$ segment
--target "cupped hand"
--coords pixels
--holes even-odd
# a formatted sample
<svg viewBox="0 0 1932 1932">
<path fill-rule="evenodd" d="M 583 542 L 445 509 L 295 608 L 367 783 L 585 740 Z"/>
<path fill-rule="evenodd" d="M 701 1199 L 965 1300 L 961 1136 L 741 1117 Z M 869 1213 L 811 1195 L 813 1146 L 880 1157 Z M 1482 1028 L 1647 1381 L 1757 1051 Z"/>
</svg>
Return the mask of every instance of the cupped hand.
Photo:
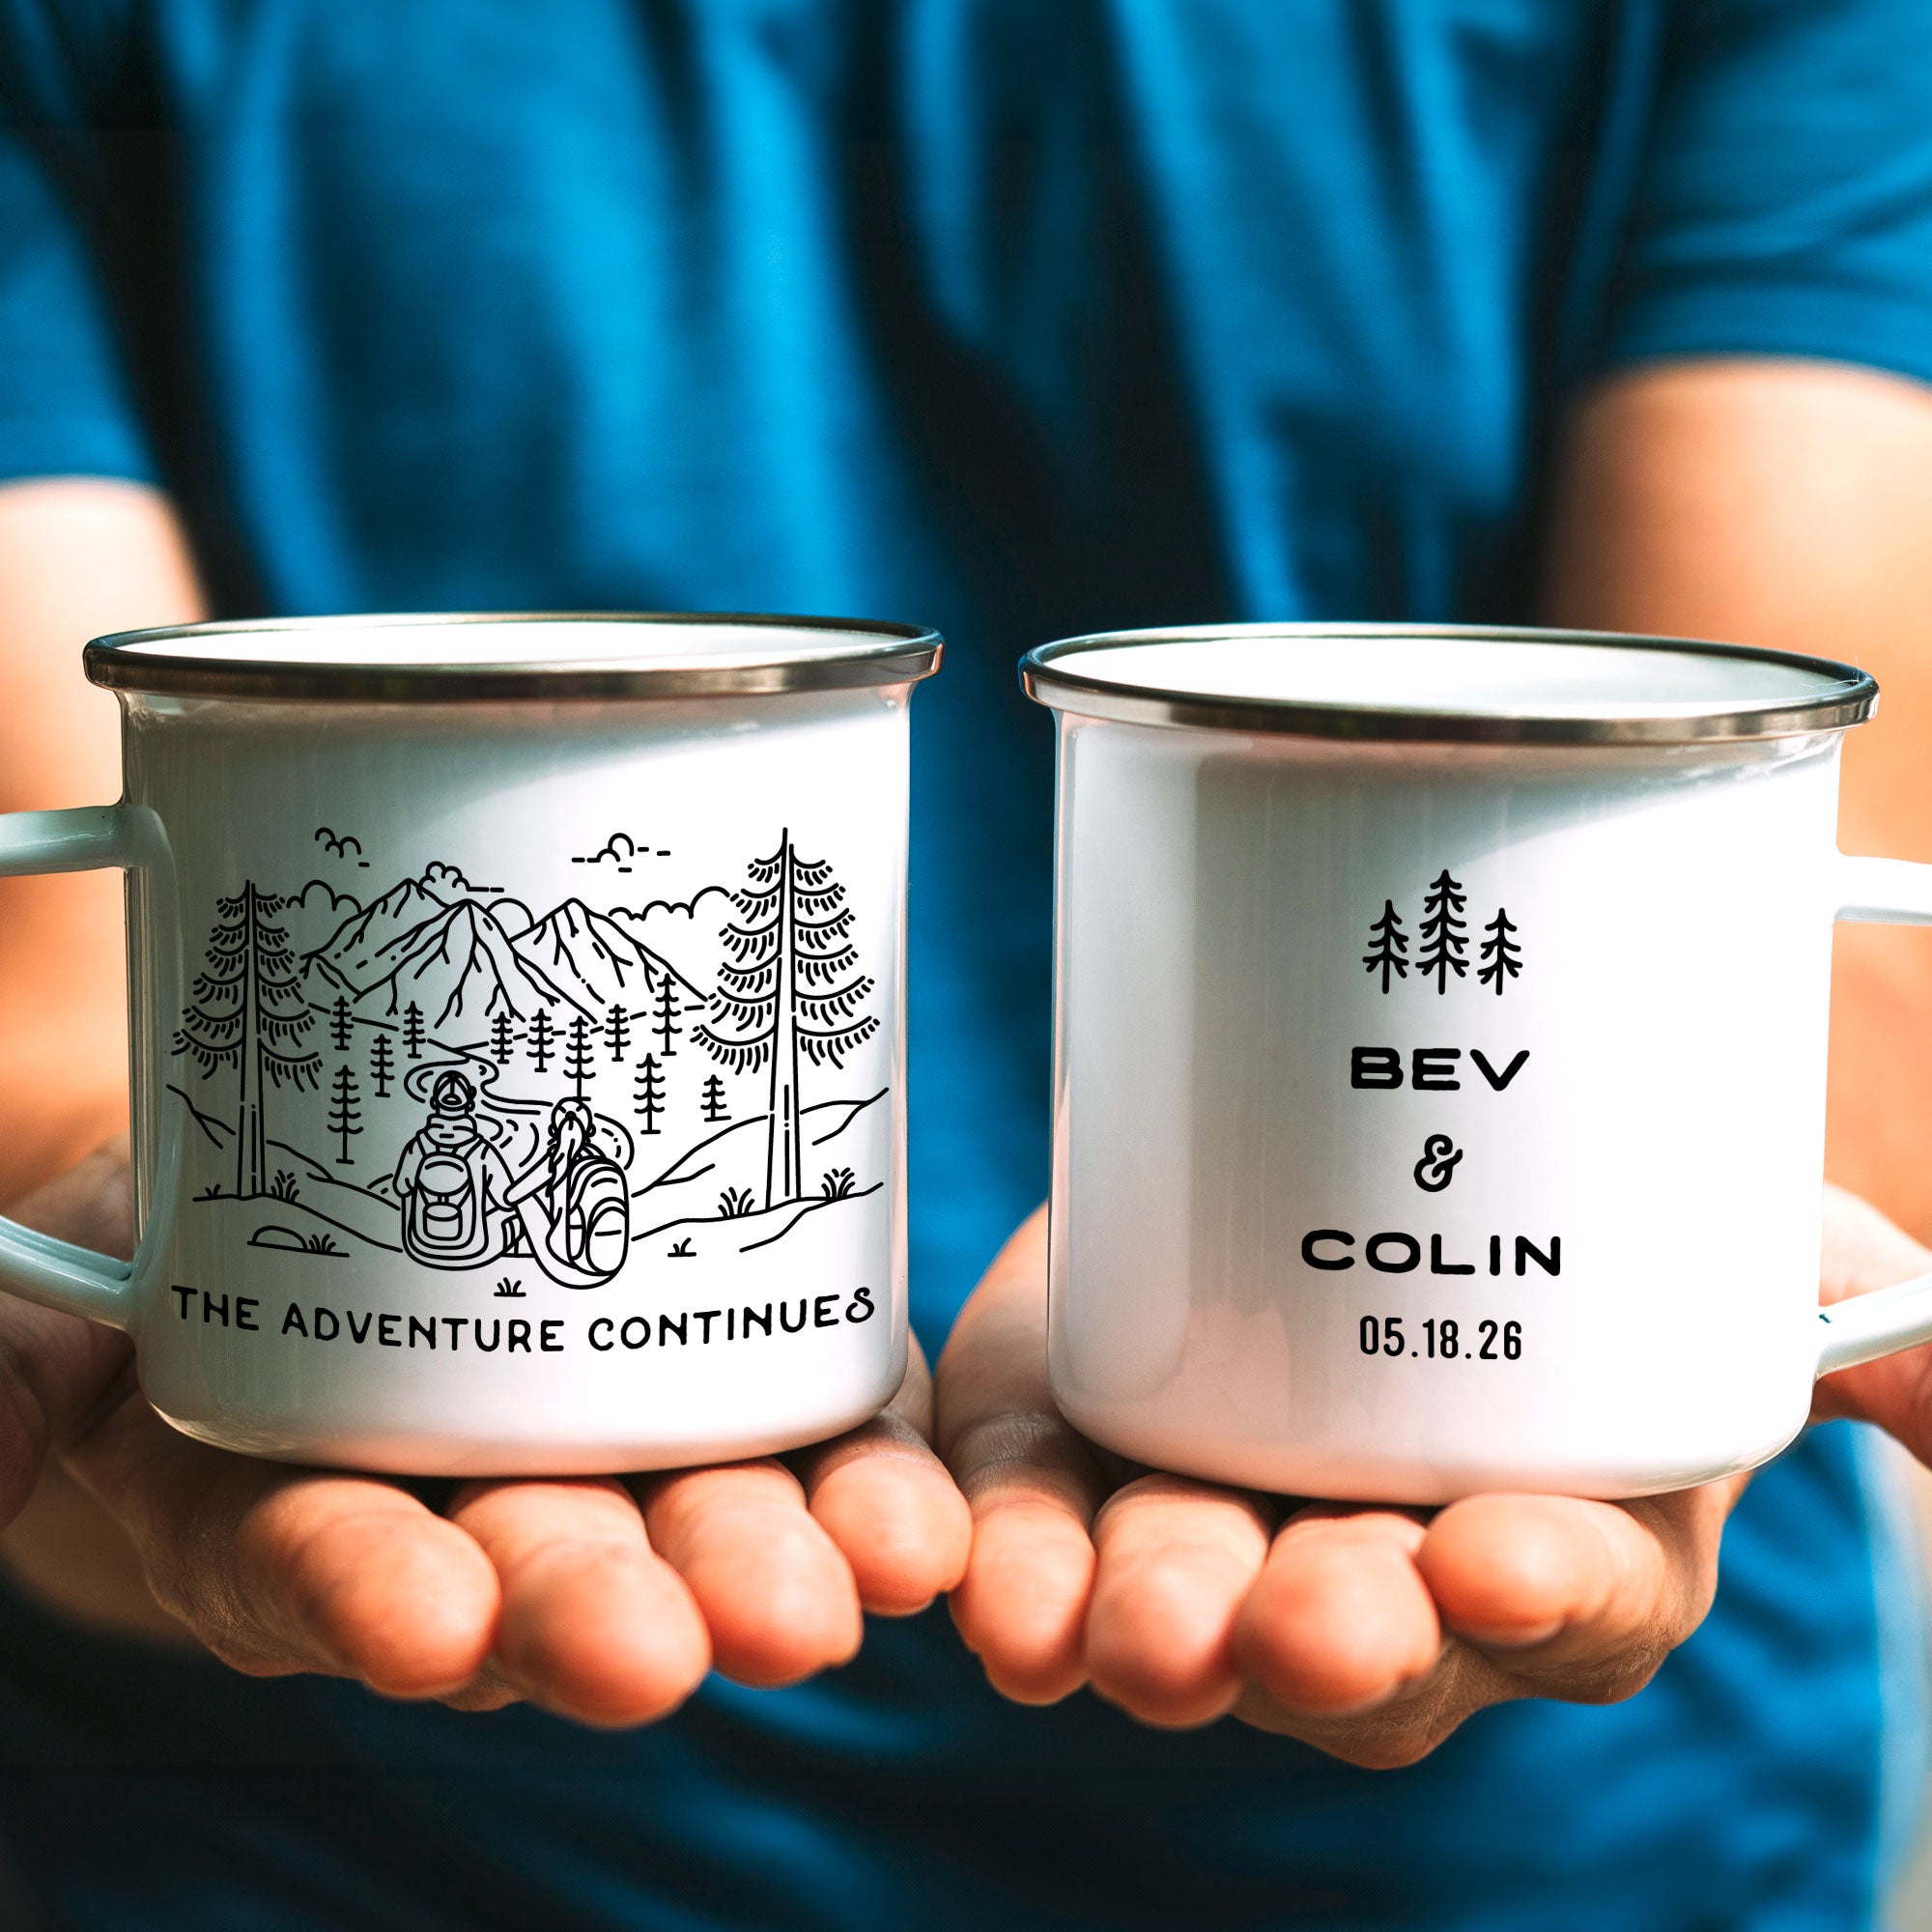
<svg viewBox="0 0 1932 1932">
<path fill-rule="evenodd" d="M 223 1662 L 252 1675 L 320 1672 L 356 1679 L 387 1695 L 486 1710 L 524 1699 L 593 1725 L 635 1725 L 668 1714 L 715 1668 L 743 1684 L 781 1686 L 851 1658 L 862 1639 L 862 1610 L 908 1615 L 959 1581 L 971 1534 L 966 1507 L 930 1447 L 931 1383 L 918 1348 L 899 1396 L 876 1421 L 803 1454 L 624 1480 L 510 1480 L 437 1486 L 257 1462 L 194 1442 L 164 1424 L 137 1392 L 126 1338 L 76 1320 L 0 1296 L 0 1525 L 17 1514 L 51 1456 L 100 1502 L 136 1548 L 155 1599 Z M 126 1255 L 130 1224 L 125 1147 L 105 1151 L 12 1210 L 48 1234 Z"/>
<path fill-rule="evenodd" d="M 1530 1695 L 1597 1703 L 1632 1695 L 1703 1618 L 1714 1597 L 1720 1532 L 1746 1478 L 1621 1504 L 1520 1493 L 1477 1496 L 1433 1511 L 1287 1500 L 1125 1468 L 1090 1445 L 1057 1415 L 1047 1384 L 1044 1214 L 1021 1228 L 969 1302 L 939 1363 L 939 1444 L 972 1507 L 976 1532 L 965 1578 L 952 1598 L 954 1620 L 997 1689 L 1023 1703 L 1053 1702 L 1084 1685 L 1150 1724 L 1191 1727 L 1229 1714 L 1366 1766 L 1405 1765 L 1426 1754 L 1480 1708 Z M 1874 1237 L 1839 1264 L 1847 1292 L 1875 1287 L 1916 1270 Z M 1916 1378 L 1927 1438 L 1932 1438 L 1932 1375 Z"/>
</svg>

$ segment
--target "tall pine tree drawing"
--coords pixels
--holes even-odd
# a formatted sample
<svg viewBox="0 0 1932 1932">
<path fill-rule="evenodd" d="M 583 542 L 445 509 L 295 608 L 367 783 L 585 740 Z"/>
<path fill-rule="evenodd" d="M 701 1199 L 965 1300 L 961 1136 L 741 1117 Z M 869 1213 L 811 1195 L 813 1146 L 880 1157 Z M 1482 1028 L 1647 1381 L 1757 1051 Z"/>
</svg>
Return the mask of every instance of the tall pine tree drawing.
<svg viewBox="0 0 1932 1932">
<path fill-rule="evenodd" d="M 659 1132 L 657 1119 L 665 1104 L 665 1089 L 656 1056 L 646 1053 L 636 1077 L 634 1092 L 634 1108 L 643 1122 L 641 1133 L 653 1136 Z"/>
<path fill-rule="evenodd" d="M 513 1051 L 515 1042 L 514 1023 L 508 1011 L 499 1009 L 493 1017 L 491 1024 L 491 1052 L 498 1066 L 507 1065 Z"/>
<path fill-rule="evenodd" d="M 339 992 L 333 1003 L 329 1016 L 330 1041 L 337 1052 L 347 1052 L 351 1037 L 351 1021 L 347 997 Z"/>
<path fill-rule="evenodd" d="M 667 1058 L 675 1055 L 674 1039 L 682 1036 L 684 1029 L 676 1024 L 682 1009 L 674 980 L 668 973 L 662 980 L 652 1012 L 652 1031 L 660 1041 L 663 1056 Z"/>
<path fill-rule="evenodd" d="M 393 1066 L 393 1051 L 387 1032 L 379 1030 L 375 1035 L 370 1051 L 370 1070 L 376 1098 L 389 1097 Z"/>
<path fill-rule="evenodd" d="M 329 1130 L 339 1138 L 341 1150 L 336 1164 L 352 1164 L 353 1160 L 349 1148 L 350 1139 L 362 1133 L 357 1084 L 353 1069 L 345 1064 L 337 1067 L 332 1092 L 328 1121 Z"/>
<path fill-rule="evenodd" d="M 322 1062 L 319 1054 L 301 1047 L 317 1017 L 302 993 L 286 928 L 272 923 L 289 901 L 246 884 L 238 895 L 217 898 L 217 922 L 206 946 L 207 967 L 194 980 L 173 1049 L 194 1059 L 206 1076 L 219 1066 L 238 1068 L 240 1079 L 237 1141 L 236 1194 L 243 1199 L 261 1195 L 266 1183 L 265 1087 L 318 1087 Z"/>
<path fill-rule="evenodd" d="M 727 1119 L 722 1077 L 715 1070 L 706 1077 L 701 1090 L 702 1119 L 709 1123 L 714 1123 Z"/>
<path fill-rule="evenodd" d="M 1372 976 L 1379 972 L 1381 980 L 1380 991 L 1385 994 L 1389 993 L 1392 976 L 1406 978 L 1409 969 L 1406 956 L 1408 940 L 1392 901 L 1385 899 L 1383 915 L 1370 927 L 1372 948 L 1363 957 L 1364 966 Z"/>
<path fill-rule="evenodd" d="M 554 1056 L 556 1031 L 547 1012 L 540 1009 L 530 1023 L 526 1034 L 532 1064 L 536 1071 L 543 1072 Z"/>
<path fill-rule="evenodd" d="M 425 1035 L 423 1016 L 417 1004 L 412 1000 L 405 1008 L 403 1028 L 405 1046 L 408 1058 L 412 1062 L 420 1060 Z"/>
<path fill-rule="evenodd" d="M 581 1013 L 574 1016 L 569 1025 L 564 1052 L 564 1071 L 573 1082 L 576 1097 L 582 1098 L 594 1063 L 587 1020 Z"/>
<path fill-rule="evenodd" d="M 1415 962 L 1418 979 L 1435 978 L 1438 995 L 1446 992 L 1447 980 L 1452 974 L 1461 980 L 1466 973 L 1467 924 L 1460 916 L 1467 902 L 1462 888 L 1445 867 L 1431 885 L 1424 900 L 1423 917 L 1418 927 L 1421 944 Z"/>
<path fill-rule="evenodd" d="M 604 1031 L 607 1049 L 613 1065 L 621 1065 L 631 1040 L 630 1016 L 620 1004 L 613 1002 L 607 1012 L 604 1024 Z"/>
<path fill-rule="evenodd" d="M 1517 977 L 1521 972 L 1521 949 L 1513 938 L 1520 928 L 1508 918 L 1506 909 L 1498 908 L 1495 918 L 1482 929 L 1487 936 L 1480 949 L 1479 984 L 1492 985 L 1495 993 L 1500 996 L 1508 980 Z"/>
<path fill-rule="evenodd" d="M 797 1199 L 803 1193 L 803 1142 L 798 1074 L 801 1054 L 815 1066 L 842 1067 L 844 1055 L 880 1031 L 880 1020 L 862 1009 L 876 982 L 858 969 L 858 952 L 850 938 L 855 918 L 828 863 L 800 859 L 785 830 L 776 853 L 748 867 L 748 884 L 732 895 L 738 917 L 721 935 L 732 962 L 722 965 L 707 1017 L 690 1036 L 734 1073 L 770 1069 L 767 1162 L 764 1207 Z"/>
</svg>

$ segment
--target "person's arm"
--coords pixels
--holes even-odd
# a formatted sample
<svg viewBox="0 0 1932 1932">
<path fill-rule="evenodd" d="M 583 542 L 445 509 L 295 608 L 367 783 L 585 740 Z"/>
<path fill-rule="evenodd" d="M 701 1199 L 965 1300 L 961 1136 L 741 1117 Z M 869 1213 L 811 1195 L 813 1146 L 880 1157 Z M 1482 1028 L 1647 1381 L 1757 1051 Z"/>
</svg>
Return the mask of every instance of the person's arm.
<svg viewBox="0 0 1932 1932">
<path fill-rule="evenodd" d="M 0 811 L 99 804 L 120 796 L 118 709 L 112 697 L 80 675 L 79 648 L 91 637 L 138 626 L 197 621 L 205 611 L 188 546 L 166 497 L 143 485 L 92 477 L 43 480 L 0 486 Z M 125 1128 L 128 1109 L 123 906 L 120 875 L 96 872 L 0 880 L 0 1203 L 13 1204 Z M 104 1629 L 179 1639 L 180 1630 L 146 1591 L 132 1546 L 102 1509 L 54 1466 L 0 1540 L 0 1560 L 43 1601 Z M 95 1164 L 54 1198 L 63 1227 L 101 1212 L 97 1174 L 119 1174 L 116 1160 Z M 115 1237 L 115 1204 L 92 1244 Z"/>
<path fill-rule="evenodd" d="M 186 542 L 165 498 L 146 486 L 77 477 L 0 486 L 0 811 L 107 803 L 121 793 L 116 701 L 80 676 L 79 649 L 93 636 L 136 626 L 195 621 L 204 610 Z M 121 881 L 113 872 L 0 880 L 0 1202 L 13 1200 L 69 1166 L 127 1123 L 127 1065 Z"/>
<path fill-rule="evenodd" d="M 1024 1702 L 1054 1700 L 1085 1683 L 1148 1722 L 1192 1725 L 1229 1713 L 1370 1766 L 1412 1762 L 1484 1706 L 1530 1694 L 1597 1702 L 1632 1694 L 1704 1617 L 1715 1591 L 1719 1539 L 1745 1478 L 1620 1506 L 1548 1496 L 1475 1496 L 1436 1512 L 1294 1504 L 1158 1474 L 1117 1486 L 1107 1465 L 1056 1415 L 1046 1382 L 1043 1215 L 1010 1242 L 963 1314 L 939 1366 L 939 1441 L 975 1512 L 975 1541 L 953 1614 L 996 1687 Z M 1548 553 L 1547 617 L 1582 628 L 1637 629 L 1774 644 L 1869 664 L 1888 692 L 1880 720 L 1852 750 L 1844 819 L 1851 848 L 1926 856 L 1922 815 L 1932 785 L 1932 392 L 1903 381 L 1799 361 L 1659 364 L 1615 378 L 1582 405 L 1566 442 Z M 1833 1166 L 1918 1228 L 1932 1220 L 1926 1154 L 1932 1148 L 1932 937 L 1874 928 L 1844 947 L 1833 1036 Z M 1932 1266 L 1932 1256 L 1868 1208 L 1834 1191 L 1828 1202 L 1823 1299 L 1867 1292 Z M 1818 1410 L 1880 1420 L 1921 1456 L 1932 1450 L 1932 1377 L 1923 1350 L 1822 1383 Z"/>
<path fill-rule="evenodd" d="M 355 1678 L 386 1693 L 480 1710 L 526 1698 L 591 1723 L 638 1723 L 675 1708 L 712 1667 L 748 1684 L 787 1683 L 853 1654 L 866 1611 L 908 1614 L 958 1579 L 970 1531 L 963 1502 L 929 1448 L 930 1384 L 916 1346 L 905 1384 L 886 1415 L 834 1442 L 792 1456 L 635 1480 L 472 1483 L 455 1488 L 440 1513 L 401 1483 L 255 1462 L 196 1443 L 163 1424 L 134 1387 L 125 1336 L 0 1294 L 0 1522 L 14 1574 L 67 1615 L 126 1633 L 184 1633 L 251 1675 L 313 1671 Z M 0 641 L 6 650 L 0 761 L 8 807 L 97 802 L 118 795 L 112 702 L 81 682 L 78 648 L 90 634 L 197 614 L 187 543 L 163 497 L 125 484 L 45 482 L 0 490 Z M 110 879 L 9 881 L 0 899 L 0 1118 L 14 1188 L 56 1168 L 125 1117 L 120 904 Z M 30 1226 L 124 1256 L 132 1242 L 125 1144 L 90 1157 L 15 1206 Z"/>
<path fill-rule="evenodd" d="M 1614 384 L 1588 402 L 1576 417 L 1550 554 L 1547 615 L 1554 623 L 1720 639 L 1840 658 L 1872 671 L 1883 694 L 1875 721 L 1848 734 L 1845 756 L 1840 842 L 1849 853 L 1932 859 L 1932 390 L 1895 378 L 1822 363 L 1740 361 L 1659 367 Z M 1921 1240 L 1932 1241 L 1932 929 L 1843 924 L 1835 937 L 1827 1169 L 1833 1179 L 1870 1201 Z"/>
</svg>

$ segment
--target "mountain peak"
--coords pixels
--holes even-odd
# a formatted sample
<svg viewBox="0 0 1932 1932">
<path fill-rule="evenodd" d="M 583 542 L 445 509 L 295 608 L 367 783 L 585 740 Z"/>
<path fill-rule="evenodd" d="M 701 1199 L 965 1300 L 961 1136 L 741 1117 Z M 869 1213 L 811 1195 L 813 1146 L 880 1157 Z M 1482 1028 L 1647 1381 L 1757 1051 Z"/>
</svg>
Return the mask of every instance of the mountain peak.
<svg viewBox="0 0 1932 1932">
<path fill-rule="evenodd" d="M 597 913 L 573 895 L 512 943 L 520 955 L 565 988 L 574 998 L 588 999 L 600 1010 L 613 1004 L 636 1006 L 652 997 L 671 970 L 667 962 L 608 915 Z"/>
</svg>

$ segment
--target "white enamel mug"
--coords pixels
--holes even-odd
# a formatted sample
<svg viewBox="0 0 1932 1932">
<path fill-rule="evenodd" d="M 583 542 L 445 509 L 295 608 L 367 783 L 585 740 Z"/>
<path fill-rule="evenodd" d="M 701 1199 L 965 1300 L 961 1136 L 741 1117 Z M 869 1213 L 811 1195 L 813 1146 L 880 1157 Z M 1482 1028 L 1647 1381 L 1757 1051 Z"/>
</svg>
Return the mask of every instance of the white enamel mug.
<svg viewBox="0 0 1932 1932">
<path fill-rule="evenodd" d="M 147 1398 L 185 1434 L 250 1455 L 422 1475 L 603 1473 L 767 1453 L 823 1438 L 877 1412 L 904 1374 L 903 949 L 909 687 L 937 667 L 939 639 L 916 628 L 791 618 L 385 617 L 206 626 L 125 635 L 87 646 L 87 674 L 121 696 L 126 794 L 117 806 L 0 817 L 0 873 L 126 867 L 138 1251 L 131 1267 L 0 1222 L 0 1286 L 130 1332 Z"/>
<path fill-rule="evenodd" d="M 1821 1312 L 1817 1305 L 1831 936 L 1833 919 L 1932 923 L 1932 867 L 1840 856 L 1834 841 L 1841 734 L 1872 711 L 1873 680 L 1839 664 L 1703 643 L 1502 631 L 1271 627 L 1153 632 L 1071 639 L 1030 654 L 1023 682 L 1060 719 L 1056 1047 L 1050 1265 L 1052 1387 L 1066 1417 L 1103 1446 L 1165 1468 L 1296 1495 L 1430 1504 L 1494 1488 L 1623 1497 L 1701 1483 L 1765 1461 L 1804 1426 L 1814 1378 L 1932 1338 L 1932 1278 Z"/>
</svg>

